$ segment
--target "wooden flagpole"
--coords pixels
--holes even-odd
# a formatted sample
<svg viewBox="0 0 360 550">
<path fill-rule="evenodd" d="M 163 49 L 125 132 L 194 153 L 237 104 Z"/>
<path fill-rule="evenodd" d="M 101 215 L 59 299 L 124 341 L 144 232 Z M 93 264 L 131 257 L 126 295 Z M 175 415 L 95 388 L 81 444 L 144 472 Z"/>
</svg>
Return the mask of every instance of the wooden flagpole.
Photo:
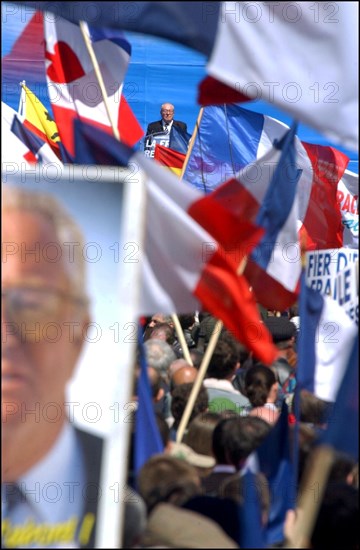
<svg viewBox="0 0 360 550">
<path fill-rule="evenodd" d="M 120 141 L 120 134 L 111 114 L 106 90 L 100 69 L 90 38 L 88 32 L 88 25 L 83 21 L 79 22 L 81 32 L 87 49 L 90 56 L 102 95 L 107 115 L 114 135 L 116 139 Z"/>
<path fill-rule="evenodd" d="M 191 154 L 195 141 L 198 131 L 203 114 L 203 107 L 200 108 L 199 114 L 196 121 L 194 131 L 191 138 L 190 142 L 184 162 L 180 176 L 180 180 L 182 180 L 184 174 Z"/>
<path fill-rule="evenodd" d="M 191 415 L 193 408 L 201 387 L 204 378 L 210 361 L 220 335 L 223 325 L 222 321 L 217 320 L 213 330 L 200 367 L 191 392 L 178 428 L 176 435 L 176 442 L 181 442 L 182 440 Z M 240 276 L 244 272 L 247 262 L 247 256 L 244 256 L 237 270 L 237 274 Z"/>
<path fill-rule="evenodd" d="M 193 363 L 190 354 L 181 325 L 178 317 L 175 313 L 171 315 L 171 316 L 173 320 L 175 328 L 179 341 L 181 345 L 183 354 L 185 359 L 189 364 L 193 366 Z"/>
</svg>

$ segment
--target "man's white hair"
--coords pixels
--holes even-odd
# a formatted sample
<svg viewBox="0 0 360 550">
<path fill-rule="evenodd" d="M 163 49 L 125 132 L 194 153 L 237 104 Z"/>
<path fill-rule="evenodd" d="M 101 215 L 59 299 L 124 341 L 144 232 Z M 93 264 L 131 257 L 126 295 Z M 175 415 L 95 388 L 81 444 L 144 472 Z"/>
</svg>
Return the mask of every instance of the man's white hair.
<svg viewBox="0 0 360 550">
<path fill-rule="evenodd" d="M 15 210 L 28 211 L 42 216 L 46 219 L 53 225 L 62 252 L 61 259 L 65 270 L 72 284 L 72 290 L 73 294 L 87 301 L 86 282 L 86 270 L 85 259 L 83 253 L 85 243 L 82 231 L 74 220 L 68 213 L 62 204 L 54 197 L 48 193 L 26 190 L 16 186 L 3 185 L 2 194 L 2 211 L 11 210 Z"/>
</svg>

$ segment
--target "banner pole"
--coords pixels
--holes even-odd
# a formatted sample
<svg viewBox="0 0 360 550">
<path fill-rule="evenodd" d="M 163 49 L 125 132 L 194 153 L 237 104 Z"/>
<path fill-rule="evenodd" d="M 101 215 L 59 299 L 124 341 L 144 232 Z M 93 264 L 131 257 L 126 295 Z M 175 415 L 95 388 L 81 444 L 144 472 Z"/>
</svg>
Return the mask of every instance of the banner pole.
<svg viewBox="0 0 360 550">
<path fill-rule="evenodd" d="M 181 345 L 184 357 L 187 362 L 193 367 L 193 363 L 190 354 L 181 325 L 178 317 L 176 313 L 172 314 L 171 315 L 172 319 L 174 323 L 175 328 L 179 341 Z"/>
<path fill-rule="evenodd" d="M 223 325 L 222 321 L 218 320 L 217 321 L 214 327 L 197 376 L 194 382 L 191 392 L 178 428 L 176 435 L 176 442 L 180 443 L 182 440 L 192 412 L 196 400 L 198 395 L 210 361 L 219 338 Z M 238 267 L 237 272 L 239 276 L 244 272 L 247 262 L 247 256 L 244 256 Z"/>
<path fill-rule="evenodd" d="M 87 49 L 91 59 L 101 92 L 105 107 L 108 118 L 114 135 L 116 139 L 120 141 L 120 134 L 118 129 L 114 122 L 113 118 L 111 114 L 107 95 L 106 90 L 100 69 L 89 35 L 88 30 L 88 25 L 83 21 L 79 22 L 81 32 Z"/>
<path fill-rule="evenodd" d="M 180 176 L 180 182 L 182 179 L 184 174 L 191 154 L 195 141 L 198 131 L 203 114 L 203 107 L 200 108 L 199 114 L 196 121 L 194 131 L 192 136 L 190 142 L 185 159 L 183 164 L 182 169 Z"/>
</svg>

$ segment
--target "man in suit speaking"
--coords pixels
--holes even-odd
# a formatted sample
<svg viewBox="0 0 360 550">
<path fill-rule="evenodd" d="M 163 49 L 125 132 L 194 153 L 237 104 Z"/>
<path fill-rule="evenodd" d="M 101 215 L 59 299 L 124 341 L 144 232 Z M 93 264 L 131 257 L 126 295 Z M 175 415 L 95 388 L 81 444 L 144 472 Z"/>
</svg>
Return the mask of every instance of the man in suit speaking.
<svg viewBox="0 0 360 550">
<path fill-rule="evenodd" d="M 170 134 L 171 130 L 173 126 L 178 128 L 184 132 L 187 132 L 187 125 L 183 122 L 174 120 L 174 113 L 175 111 L 174 106 L 170 103 L 165 103 L 161 105 L 160 115 L 161 113 L 161 120 L 150 123 L 147 128 L 146 135 L 152 135 L 164 132 L 166 134 Z"/>
</svg>

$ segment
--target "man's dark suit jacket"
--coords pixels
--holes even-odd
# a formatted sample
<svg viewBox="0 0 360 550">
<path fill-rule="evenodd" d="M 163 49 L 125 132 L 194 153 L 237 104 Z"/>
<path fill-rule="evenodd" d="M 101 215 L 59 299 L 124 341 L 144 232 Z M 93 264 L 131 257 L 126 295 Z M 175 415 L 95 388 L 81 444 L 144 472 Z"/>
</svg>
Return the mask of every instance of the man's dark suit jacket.
<svg viewBox="0 0 360 550">
<path fill-rule="evenodd" d="M 163 132 L 163 125 L 162 120 L 154 122 L 153 122 L 149 124 L 145 135 L 149 135 Z M 173 126 L 177 127 L 181 130 L 187 132 L 187 125 L 184 123 L 180 121 L 173 120 Z"/>
<path fill-rule="evenodd" d="M 80 547 L 85 548 L 95 548 L 96 521 L 99 498 L 100 498 L 101 492 L 99 494 L 100 482 L 100 476 L 102 456 L 103 446 L 103 441 L 101 438 L 77 428 L 75 428 L 76 434 L 79 439 L 84 459 L 86 471 L 85 472 L 87 486 L 89 489 L 86 493 L 84 515 L 91 512 L 95 517 L 95 523 L 90 536 L 88 543 Z"/>
</svg>

